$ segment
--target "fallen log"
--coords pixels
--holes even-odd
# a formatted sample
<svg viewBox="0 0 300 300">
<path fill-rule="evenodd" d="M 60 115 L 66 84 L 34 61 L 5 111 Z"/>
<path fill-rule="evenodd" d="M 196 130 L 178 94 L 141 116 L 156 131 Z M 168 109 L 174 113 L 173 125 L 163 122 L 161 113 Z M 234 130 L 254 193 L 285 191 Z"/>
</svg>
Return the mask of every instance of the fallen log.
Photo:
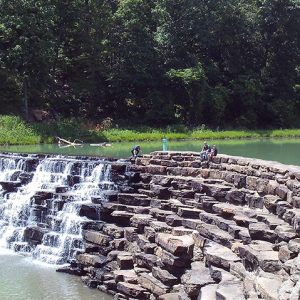
<svg viewBox="0 0 300 300">
<path fill-rule="evenodd" d="M 64 144 L 66 144 L 72 146 L 79 146 L 83 144 L 83 142 L 77 139 L 76 139 L 72 142 L 68 140 L 58 137 L 55 137 L 58 139 L 58 143 L 59 145 Z M 81 143 L 78 143 L 79 141 Z M 77 140 L 78 142 L 76 142 Z"/>
</svg>

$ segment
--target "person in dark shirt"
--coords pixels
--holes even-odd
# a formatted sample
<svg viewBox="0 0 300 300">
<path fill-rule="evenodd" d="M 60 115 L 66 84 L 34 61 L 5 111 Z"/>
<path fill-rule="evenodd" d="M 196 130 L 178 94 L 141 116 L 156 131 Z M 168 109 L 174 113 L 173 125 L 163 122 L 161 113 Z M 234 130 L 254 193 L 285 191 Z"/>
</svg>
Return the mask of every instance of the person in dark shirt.
<svg viewBox="0 0 300 300">
<path fill-rule="evenodd" d="M 201 161 L 208 160 L 209 153 L 211 152 L 211 148 L 207 143 L 206 141 L 205 141 L 200 154 Z"/>
<path fill-rule="evenodd" d="M 141 147 L 138 145 L 137 145 L 133 147 L 131 151 L 132 155 L 132 157 L 136 158 L 141 150 Z"/>
<path fill-rule="evenodd" d="M 202 153 L 203 151 L 210 152 L 211 151 L 211 147 L 208 145 L 206 141 L 205 141 L 202 149 Z"/>
</svg>

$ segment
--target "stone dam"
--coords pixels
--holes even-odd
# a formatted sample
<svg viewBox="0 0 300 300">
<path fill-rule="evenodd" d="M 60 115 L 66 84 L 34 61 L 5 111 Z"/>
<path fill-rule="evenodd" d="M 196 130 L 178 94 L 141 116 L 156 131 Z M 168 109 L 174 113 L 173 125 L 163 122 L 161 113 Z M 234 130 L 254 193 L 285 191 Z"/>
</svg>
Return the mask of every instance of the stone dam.
<svg viewBox="0 0 300 300">
<path fill-rule="evenodd" d="M 299 300 L 300 294 L 300 167 L 247 158 L 219 155 L 209 162 L 200 162 L 199 153 L 187 152 L 154 152 L 131 161 L 120 160 L 104 161 L 93 158 L 73 158 L 29 156 L 2 156 L 0 160 L 0 183 L 2 187 L 0 203 L 0 244 L 21 252 L 31 252 L 35 258 L 51 263 L 69 263 L 69 265 L 60 267 L 58 271 L 80 276 L 85 284 L 110 294 L 116 299 L 150 299 L 171 300 L 175 299 L 220 300 L 264 299 L 269 300 Z"/>
</svg>

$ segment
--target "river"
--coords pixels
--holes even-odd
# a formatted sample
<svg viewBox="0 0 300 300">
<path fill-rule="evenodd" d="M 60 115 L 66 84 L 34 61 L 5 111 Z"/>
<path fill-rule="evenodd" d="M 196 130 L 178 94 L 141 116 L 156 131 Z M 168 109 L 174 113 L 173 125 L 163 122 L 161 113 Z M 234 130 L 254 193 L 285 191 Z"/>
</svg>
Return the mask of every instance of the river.
<svg viewBox="0 0 300 300">
<path fill-rule="evenodd" d="M 83 284 L 80 277 L 70 275 L 62 273 L 57 273 L 55 266 L 35 261 L 30 257 L 26 257 L 13 253 L 8 250 L 1 250 L 0 255 L 0 264 L 1 268 L 0 277 L 0 299 L 3 300 L 59 300 L 111 300 L 112 297 L 103 293 L 98 290 L 89 288 Z"/>
<path fill-rule="evenodd" d="M 261 139 L 259 140 L 222 140 L 208 141 L 211 145 L 215 143 L 220 153 L 225 154 L 259 158 L 267 160 L 279 161 L 285 164 L 289 164 L 300 165 L 300 158 L 299 154 L 300 144 L 300 139 Z M 142 153 L 146 154 L 158 150 L 162 150 L 162 142 L 129 142 L 114 143 L 109 147 L 97 147 L 86 144 L 75 147 L 60 147 L 55 144 L 36 145 L 8 146 L 0 146 L 0 152 L 42 153 L 69 155 L 78 155 L 83 156 L 87 155 L 105 157 L 120 157 L 125 158 L 131 156 L 130 151 L 133 146 L 138 143 L 142 149 Z M 172 141 L 168 142 L 169 150 L 192 151 L 199 151 L 202 147 L 203 141 L 188 140 L 184 141 Z"/>
</svg>

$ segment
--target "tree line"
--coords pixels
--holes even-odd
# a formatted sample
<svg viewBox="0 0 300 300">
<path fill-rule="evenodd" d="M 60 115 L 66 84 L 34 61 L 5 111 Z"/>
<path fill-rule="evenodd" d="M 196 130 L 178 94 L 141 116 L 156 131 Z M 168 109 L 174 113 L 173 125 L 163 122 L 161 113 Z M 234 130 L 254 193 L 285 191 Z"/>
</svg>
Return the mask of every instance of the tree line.
<svg viewBox="0 0 300 300">
<path fill-rule="evenodd" d="M 31 108 L 53 109 L 65 117 L 79 117 L 84 119 L 97 120 L 110 117 L 120 124 L 139 124 L 155 126 L 164 126 L 168 124 L 185 124 L 191 126 L 200 126 L 204 124 L 212 128 L 272 128 L 300 126 L 300 0 L 13 0 L 0 0 L 0 114 L 12 113 L 23 114 L 26 118 Z"/>
</svg>

